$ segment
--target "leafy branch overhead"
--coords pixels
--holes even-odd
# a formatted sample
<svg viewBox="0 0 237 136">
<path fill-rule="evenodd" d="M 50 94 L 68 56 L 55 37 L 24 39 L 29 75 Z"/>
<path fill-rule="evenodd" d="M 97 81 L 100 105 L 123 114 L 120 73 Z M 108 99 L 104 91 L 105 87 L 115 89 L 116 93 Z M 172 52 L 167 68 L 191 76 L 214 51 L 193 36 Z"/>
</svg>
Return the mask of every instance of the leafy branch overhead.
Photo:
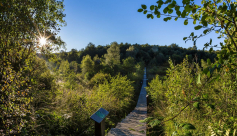
<svg viewBox="0 0 237 136">
<path fill-rule="evenodd" d="M 142 5 L 138 12 L 142 12 L 148 16 L 146 17 L 152 19 L 155 17 L 159 18 L 162 16 L 164 17 L 163 21 L 168 21 L 172 19 L 176 21 L 179 19 L 184 19 L 184 25 L 188 25 L 191 20 L 193 24 L 197 24 L 193 29 L 198 30 L 204 29 L 201 35 L 195 35 L 193 31 L 189 36 L 182 38 L 185 42 L 189 40 L 195 41 L 202 37 L 207 35 L 212 32 L 219 34 L 218 39 L 225 38 L 224 43 L 222 42 L 218 45 L 212 45 L 212 39 L 205 44 L 204 43 L 204 48 L 210 48 L 209 51 L 212 52 L 214 47 L 221 48 L 221 52 L 218 52 L 219 64 L 214 64 L 228 67 L 232 73 L 235 70 L 230 66 L 236 66 L 232 61 L 235 60 L 237 49 L 236 37 L 237 27 L 236 22 L 237 24 L 237 14 L 236 10 L 237 6 L 237 2 L 233 2 L 230 0 L 216 0 L 210 1 L 202 0 L 201 5 L 197 5 L 194 0 L 182 0 L 182 3 L 178 4 L 179 1 L 173 0 L 168 0 L 164 1 L 160 0 L 156 2 L 156 5 L 151 5 L 149 9 L 146 5 Z"/>
<path fill-rule="evenodd" d="M 236 9 L 236 2 L 230 2 L 230 0 L 223 1 L 221 0 L 207 1 L 203 0 L 201 6 L 194 3 L 194 0 L 184 0 L 182 1 L 182 5 L 178 5 L 176 1 L 174 0 L 168 0 L 164 1 L 162 0 L 158 0 L 160 1 L 156 1 L 157 5 L 151 5 L 149 9 L 148 10 L 146 5 L 141 5 L 141 8 L 137 10 L 142 13 L 147 14 L 147 18 L 151 18 L 152 19 L 155 17 L 160 18 L 161 16 L 165 16 L 164 21 L 167 21 L 173 19 L 176 21 L 180 18 L 186 19 L 184 21 L 184 25 L 187 25 L 189 22 L 189 20 L 192 20 L 194 25 L 198 21 L 200 25 L 194 26 L 195 30 L 198 30 L 202 28 L 205 28 L 202 35 L 196 37 L 192 36 L 193 40 L 193 41 L 213 31 L 220 34 L 219 38 L 224 37 L 229 37 L 230 39 L 233 43 L 235 48 L 237 47 L 234 39 L 235 35 L 236 25 L 236 19 L 237 13 L 235 9 Z M 161 11 L 161 6 L 163 9 L 163 11 Z"/>
</svg>

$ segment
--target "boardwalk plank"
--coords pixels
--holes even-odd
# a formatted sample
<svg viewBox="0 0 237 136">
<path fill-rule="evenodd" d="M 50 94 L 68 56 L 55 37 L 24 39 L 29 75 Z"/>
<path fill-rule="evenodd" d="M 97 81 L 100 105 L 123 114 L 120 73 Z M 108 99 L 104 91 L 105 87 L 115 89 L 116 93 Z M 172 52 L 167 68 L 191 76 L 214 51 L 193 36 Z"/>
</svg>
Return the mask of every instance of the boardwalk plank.
<svg viewBox="0 0 237 136">
<path fill-rule="evenodd" d="M 144 123 L 139 122 L 139 120 L 142 120 L 146 118 L 147 116 L 147 107 L 146 94 L 147 94 L 145 89 L 146 85 L 146 67 L 144 71 L 143 83 L 139 97 L 137 104 L 134 110 L 129 114 L 119 123 L 118 123 L 116 127 L 111 129 L 108 134 L 107 136 L 146 136 L 146 124 Z"/>
</svg>

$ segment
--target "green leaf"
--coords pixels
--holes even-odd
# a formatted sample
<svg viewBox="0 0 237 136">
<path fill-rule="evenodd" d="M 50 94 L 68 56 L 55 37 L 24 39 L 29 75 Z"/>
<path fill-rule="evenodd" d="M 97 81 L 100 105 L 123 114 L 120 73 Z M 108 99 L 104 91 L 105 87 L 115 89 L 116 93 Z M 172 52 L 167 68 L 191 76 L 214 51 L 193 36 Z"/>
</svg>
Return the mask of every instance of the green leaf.
<svg viewBox="0 0 237 136">
<path fill-rule="evenodd" d="M 161 17 L 160 14 L 157 14 L 157 18 L 160 18 Z"/>
<path fill-rule="evenodd" d="M 155 10 L 154 13 L 156 15 L 161 13 L 157 10 Z"/>
<path fill-rule="evenodd" d="M 184 18 L 185 18 L 186 14 L 185 10 L 183 10 L 182 14 L 181 12 L 181 17 Z"/>
<path fill-rule="evenodd" d="M 168 12 L 170 14 L 174 13 L 173 12 L 173 9 L 169 9 Z"/>
<path fill-rule="evenodd" d="M 166 22 L 171 19 L 171 17 L 167 17 L 163 19 L 165 20 L 163 21 L 167 21 Z"/>
<path fill-rule="evenodd" d="M 220 59 L 218 60 L 220 64 L 223 64 L 224 62 L 222 58 L 218 58 Z"/>
<path fill-rule="evenodd" d="M 201 21 L 205 21 L 205 19 L 209 16 L 207 15 L 203 15 L 201 19 Z"/>
<path fill-rule="evenodd" d="M 152 117 L 148 117 L 143 120 L 139 120 L 139 122 L 144 123 L 148 122 L 153 119 L 155 118 Z"/>
<path fill-rule="evenodd" d="M 183 40 L 186 40 L 187 38 L 188 37 L 184 37 Z"/>
<path fill-rule="evenodd" d="M 209 52 L 210 54 L 213 50 L 213 48 L 210 48 Z"/>
<path fill-rule="evenodd" d="M 175 9 L 177 11 L 179 11 L 180 7 L 181 6 L 176 6 Z"/>
<path fill-rule="evenodd" d="M 151 13 L 151 19 L 155 18 L 154 17 Z"/>
<path fill-rule="evenodd" d="M 193 101 L 197 101 L 200 100 L 200 97 L 197 97 L 193 99 Z"/>
<path fill-rule="evenodd" d="M 207 74 L 209 72 L 209 68 L 205 68 L 205 70 L 204 68 L 202 72 L 205 74 Z"/>
<path fill-rule="evenodd" d="M 151 14 L 147 14 L 147 18 L 149 18 L 153 19 L 155 17 Z"/>
<path fill-rule="evenodd" d="M 161 7 L 161 5 L 158 5 L 157 8 L 160 9 Z"/>
<path fill-rule="evenodd" d="M 208 57 L 207 62 L 208 63 L 206 64 L 211 65 L 211 61 Z"/>
<path fill-rule="evenodd" d="M 175 20 L 176 22 L 178 19 L 178 17 L 176 17 Z"/>
<path fill-rule="evenodd" d="M 211 104 L 208 104 L 206 105 L 212 109 L 215 109 L 215 106 Z"/>
<path fill-rule="evenodd" d="M 168 5 L 169 10 L 170 9 L 174 7 L 175 5 L 172 3 Z"/>
<path fill-rule="evenodd" d="M 142 9 L 138 9 L 138 12 L 142 12 L 144 10 Z"/>
<path fill-rule="evenodd" d="M 187 123 L 182 123 L 178 125 L 180 126 L 178 127 L 182 127 Z"/>
<path fill-rule="evenodd" d="M 207 25 L 207 21 L 203 21 L 202 23 L 204 27 L 205 25 L 207 28 L 208 23 Z"/>
<path fill-rule="evenodd" d="M 147 10 L 144 10 L 143 14 L 146 14 L 147 12 Z"/>
<path fill-rule="evenodd" d="M 195 26 L 194 29 L 197 30 L 201 29 L 202 27 L 202 25 L 197 25 L 199 26 Z"/>
<path fill-rule="evenodd" d="M 181 14 L 181 12 L 180 11 L 176 11 L 176 13 L 179 17 Z"/>
<path fill-rule="evenodd" d="M 210 39 L 210 46 L 212 43 L 212 39 Z"/>
<path fill-rule="evenodd" d="M 206 29 L 202 32 L 205 34 L 210 30 L 208 29 Z"/>
<path fill-rule="evenodd" d="M 225 5 L 223 5 L 222 12 L 225 12 L 227 10 L 227 6 Z"/>
<path fill-rule="evenodd" d="M 228 29 L 229 25 L 233 22 L 229 21 L 228 22 L 226 26 L 227 30 Z"/>
<path fill-rule="evenodd" d="M 167 8 L 168 7 L 164 8 L 163 12 L 166 14 L 167 13 L 169 9 Z"/>
<path fill-rule="evenodd" d="M 209 70 L 207 74 L 208 78 L 210 78 L 210 74 L 211 76 L 210 72 Z"/>
<path fill-rule="evenodd" d="M 155 2 L 160 5 L 164 4 L 163 0 L 158 0 L 160 1 Z"/>
<path fill-rule="evenodd" d="M 186 12 L 190 12 L 192 9 L 188 3 L 184 8 Z"/>
<path fill-rule="evenodd" d="M 188 123 L 187 123 L 181 128 L 188 130 L 195 130 L 196 129 L 192 124 Z"/>
<path fill-rule="evenodd" d="M 184 25 L 187 25 L 188 24 L 188 20 L 187 18 L 184 22 Z"/>
<path fill-rule="evenodd" d="M 157 120 L 152 120 L 152 121 L 148 123 L 152 128 L 159 125 L 161 122 L 160 120 L 156 119 Z"/>
<path fill-rule="evenodd" d="M 196 13 L 196 8 L 193 8 L 192 11 L 192 13 Z"/>
<path fill-rule="evenodd" d="M 201 104 L 199 102 L 195 102 L 194 104 L 193 102 L 193 106 L 198 109 L 200 109 L 199 105 Z"/>
<path fill-rule="evenodd" d="M 200 74 L 199 72 L 197 80 L 197 84 L 201 84 L 200 79 Z"/>
<path fill-rule="evenodd" d="M 142 5 L 140 6 L 144 9 L 147 9 L 147 6 L 146 5 Z"/>
<path fill-rule="evenodd" d="M 150 6 L 150 10 L 154 10 L 154 7 L 156 6 L 152 5 Z"/>
<path fill-rule="evenodd" d="M 183 134 L 186 136 L 192 136 L 192 133 L 189 131 L 187 131 Z"/>
</svg>

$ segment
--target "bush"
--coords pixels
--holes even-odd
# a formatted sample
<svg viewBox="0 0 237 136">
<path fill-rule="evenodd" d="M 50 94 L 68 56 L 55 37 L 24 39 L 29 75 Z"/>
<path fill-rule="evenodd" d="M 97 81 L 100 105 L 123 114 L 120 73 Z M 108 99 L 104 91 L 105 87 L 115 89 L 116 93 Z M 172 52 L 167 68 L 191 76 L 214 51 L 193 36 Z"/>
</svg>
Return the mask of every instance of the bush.
<svg viewBox="0 0 237 136">
<path fill-rule="evenodd" d="M 234 122 L 237 120 L 237 116 L 235 114 L 237 110 L 236 93 L 236 81 L 232 79 L 231 74 L 228 74 L 224 68 L 219 71 L 217 70 L 213 71 L 213 75 L 209 77 L 207 75 L 201 74 L 203 69 L 207 68 L 207 63 L 202 60 L 202 69 L 198 64 L 194 63 L 189 63 L 187 57 L 181 64 L 174 66 L 171 60 L 169 61 L 170 67 L 167 71 L 167 78 L 165 81 L 161 81 L 158 76 L 149 83 L 149 87 L 146 88 L 151 97 L 156 108 L 156 114 L 165 118 L 161 121 L 165 126 L 165 132 L 167 135 L 171 135 L 175 133 L 179 135 L 183 135 L 187 133 L 195 135 L 208 135 L 215 134 L 217 135 L 232 134 L 236 133 L 237 127 Z M 186 126 L 183 124 L 190 124 L 196 128 L 191 130 L 188 125 Z M 217 78 L 219 74 L 219 78 L 215 79 L 212 79 L 212 76 Z"/>
</svg>

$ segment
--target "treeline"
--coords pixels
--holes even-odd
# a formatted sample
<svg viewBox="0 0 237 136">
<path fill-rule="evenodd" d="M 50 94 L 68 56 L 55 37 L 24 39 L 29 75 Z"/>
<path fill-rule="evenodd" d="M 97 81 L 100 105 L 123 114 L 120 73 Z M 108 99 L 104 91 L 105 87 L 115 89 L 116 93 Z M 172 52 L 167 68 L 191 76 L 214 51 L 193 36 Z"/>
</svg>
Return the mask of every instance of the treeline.
<svg viewBox="0 0 237 136">
<path fill-rule="evenodd" d="M 144 62 L 147 67 L 149 68 L 148 75 L 149 82 L 156 74 L 162 75 L 160 76 L 165 76 L 166 72 L 166 70 L 169 66 L 168 61 L 170 59 L 175 63 L 173 64 L 178 64 L 182 62 L 184 58 L 188 55 L 188 61 L 190 62 L 194 61 L 200 64 L 201 60 L 201 59 L 206 60 L 208 57 L 213 63 L 216 57 L 216 53 L 214 50 L 211 54 L 207 51 L 201 50 L 197 50 L 197 46 L 189 47 L 188 49 L 180 47 L 176 44 L 167 45 L 163 46 L 158 45 L 140 44 L 136 44 L 122 43 L 118 44 L 117 42 L 113 42 L 113 43 L 103 46 L 99 45 L 97 46 L 91 43 L 90 43 L 84 48 L 80 50 L 72 49 L 68 52 L 61 50 L 61 52 L 57 54 L 61 59 L 62 60 L 67 60 L 69 64 L 70 65 L 74 65 L 77 63 L 78 67 L 77 68 L 77 72 L 81 72 L 82 70 L 80 65 L 84 57 L 84 56 L 89 55 L 94 62 L 96 64 L 97 64 L 104 61 L 106 56 L 107 50 L 113 44 L 119 48 L 120 62 L 124 62 L 122 61 L 129 57 L 130 57 L 136 62 Z M 125 75 L 128 73 L 121 71 L 121 74 Z M 113 69 L 115 73 L 118 68 L 114 67 Z M 98 67 L 96 71 L 100 71 L 100 67 Z"/>
<path fill-rule="evenodd" d="M 181 63 L 187 54 L 190 62 L 193 60 L 200 63 L 201 58 L 202 59 L 206 60 L 208 58 L 213 62 L 216 56 L 216 55 L 215 51 L 211 53 L 207 52 L 209 51 L 197 50 L 197 46 L 189 47 L 188 49 L 180 47 L 176 44 L 167 45 L 163 46 L 157 45 L 141 44 L 137 44 L 121 43 L 119 44 L 116 42 L 111 43 L 114 44 L 119 47 L 120 51 L 120 61 L 121 61 L 129 56 L 134 58 L 136 62 L 140 61 L 144 61 L 146 65 L 153 66 L 157 66 L 161 65 L 166 62 L 168 62 L 169 58 L 170 58 L 177 64 Z M 63 50 L 58 54 L 61 58 L 69 61 L 69 63 L 73 61 L 75 61 L 79 64 L 80 64 L 84 56 L 89 55 L 93 58 L 96 56 L 100 58 L 104 56 L 107 52 L 107 50 L 111 45 L 102 46 L 100 45 L 96 46 L 92 43 L 89 43 L 86 47 L 80 50 L 75 49 L 71 49 L 71 51 L 67 52 L 63 51 Z"/>
</svg>

